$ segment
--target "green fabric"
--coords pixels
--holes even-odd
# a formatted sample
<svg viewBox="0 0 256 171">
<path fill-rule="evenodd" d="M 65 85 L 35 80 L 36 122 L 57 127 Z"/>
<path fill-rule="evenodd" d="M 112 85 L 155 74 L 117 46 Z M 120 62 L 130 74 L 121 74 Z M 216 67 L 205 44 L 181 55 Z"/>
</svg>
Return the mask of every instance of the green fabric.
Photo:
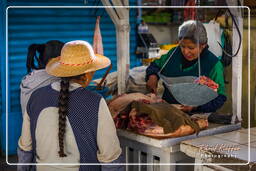
<svg viewBox="0 0 256 171">
<path fill-rule="evenodd" d="M 154 62 L 159 68 L 163 68 L 162 67 L 165 63 L 166 61 L 175 49 L 177 47 L 175 47 L 171 49 L 168 53 L 161 56 L 162 57 L 156 60 L 154 60 Z"/>
<path fill-rule="evenodd" d="M 218 61 L 211 71 L 209 77 L 211 79 L 218 84 L 219 84 L 219 87 L 217 91 L 219 95 L 220 94 L 221 94 L 226 96 L 225 89 L 224 77 L 223 72 L 224 74 L 224 68 L 221 62 L 219 61 Z"/>
<path fill-rule="evenodd" d="M 170 133 L 175 131 L 183 125 L 189 125 L 198 133 L 200 129 L 197 123 L 191 120 L 191 118 L 185 113 L 168 103 L 164 103 L 146 104 L 142 102 L 138 102 L 134 101 L 136 102 L 132 102 L 131 106 L 136 109 L 137 113 L 137 115 L 144 114 L 148 114 L 149 116 L 153 121 L 155 123 L 160 126 L 164 128 L 164 133 Z"/>
<path fill-rule="evenodd" d="M 172 53 L 173 53 L 173 55 L 166 66 L 163 69 L 161 73 L 165 76 L 169 77 L 190 76 L 199 76 L 198 69 L 198 62 L 197 62 L 193 65 L 187 68 L 183 69 L 182 68 L 182 58 L 184 58 L 180 48 L 179 45 L 174 53 L 173 52 L 175 48 L 171 49 L 167 54 L 163 55 L 162 55 L 160 59 L 154 61 L 155 64 L 160 68 L 162 68 L 166 61 Z M 226 95 L 225 93 L 225 89 L 224 78 L 223 73 L 224 69 L 222 64 L 216 56 L 207 49 L 209 48 L 206 48 L 202 51 L 200 60 L 201 72 L 201 76 L 205 76 L 210 78 L 218 84 L 219 84 L 218 93 L 219 94 Z"/>
</svg>

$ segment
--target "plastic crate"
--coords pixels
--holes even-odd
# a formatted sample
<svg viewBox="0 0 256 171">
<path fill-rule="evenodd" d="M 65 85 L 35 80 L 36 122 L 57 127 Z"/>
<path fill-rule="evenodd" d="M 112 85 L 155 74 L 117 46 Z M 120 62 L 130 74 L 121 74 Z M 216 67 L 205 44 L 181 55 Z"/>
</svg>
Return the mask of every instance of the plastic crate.
<svg viewBox="0 0 256 171">
<path fill-rule="evenodd" d="M 15 112 L 17 113 L 9 113 L 8 116 L 8 155 L 12 155 L 17 153 L 17 150 L 18 140 L 21 134 L 22 120 L 22 115 L 23 114 Z M 2 153 L 6 154 L 7 149 L 6 148 L 6 114 L 4 113 L 2 113 L 0 120 L 1 121 L 0 128 L 0 139 L 1 149 Z"/>
</svg>

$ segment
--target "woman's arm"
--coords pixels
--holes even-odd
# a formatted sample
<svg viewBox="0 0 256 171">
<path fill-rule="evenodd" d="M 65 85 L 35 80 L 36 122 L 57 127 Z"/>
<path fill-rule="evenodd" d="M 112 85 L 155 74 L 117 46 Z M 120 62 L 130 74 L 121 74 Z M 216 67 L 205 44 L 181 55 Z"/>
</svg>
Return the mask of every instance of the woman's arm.
<svg viewBox="0 0 256 171">
<path fill-rule="evenodd" d="M 106 103 L 104 99 L 102 98 L 100 102 L 99 109 L 98 125 L 97 136 L 97 140 L 98 150 L 97 154 L 98 160 L 102 163 L 124 163 L 124 159 L 123 159 L 121 154 L 122 150 L 121 151 L 119 140 L 117 136 L 115 125 L 110 112 Z M 114 169 L 118 170 L 123 168 L 125 166 L 112 165 L 106 166 L 108 165 L 102 165 L 102 170 L 107 171 L 105 170 L 110 170 Z"/>
<path fill-rule="evenodd" d="M 25 112 L 23 118 L 23 122 L 21 135 L 18 142 L 18 147 L 17 151 L 18 159 L 18 163 L 22 164 L 23 163 L 33 163 L 34 155 L 33 156 L 32 145 L 32 141 L 30 127 L 30 119 L 26 111 Z M 18 165 L 17 167 L 17 171 L 25 171 L 30 170 L 32 166 L 28 165 Z"/>
<path fill-rule="evenodd" d="M 159 79 L 159 77 L 157 73 L 159 72 L 161 68 L 159 68 L 157 64 L 155 62 L 151 62 L 153 63 L 149 63 L 151 64 L 147 67 L 146 72 L 146 78 L 145 76 L 146 81 L 148 81 L 150 76 L 153 75 L 157 76 L 157 79 Z"/>
<path fill-rule="evenodd" d="M 194 112 L 201 112 L 203 113 L 216 112 L 216 110 L 222 107 L 226 100 L 227 99 L 226 96 L 225 96 L 221 94 L 216 97 L 216 98 L 209 102 L 203 105 L 199 106 L 193 110 L 191 111 Z"/>
<path fill-rule="evenodd" d="M 145 78 L 146 84 L 147 89 L 152 93 L 158 94 L 157 93 L 157 87 L 159 78 L 158 73 L 164 65 L 168 59 L 171 54 L 172 54 L 175 49 L 176 48 L 172 48 L 167 54 L 161 56 L 160 59 L 158 59 L 151 63 L 149 67 L 146 70 L 146 74 Z"/>
</svg>

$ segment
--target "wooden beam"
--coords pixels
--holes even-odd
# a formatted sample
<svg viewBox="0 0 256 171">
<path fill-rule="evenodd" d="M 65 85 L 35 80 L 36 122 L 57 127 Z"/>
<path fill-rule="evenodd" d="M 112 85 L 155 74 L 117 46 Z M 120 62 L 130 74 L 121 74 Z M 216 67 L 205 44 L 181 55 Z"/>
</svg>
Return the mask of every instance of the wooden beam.
<svg viewBox="0 0 256 171">
<path fill-rule="evenodd" d="M 242 55 L 243 45 L 241 42 L 241 46 L 239 51 L 236 57 L 232 58 L 232 93 L 233 105 L 232 103 L 233 114 L 236 114 L 237 117 L 240 122 L 242 119 L 242 109 L 241 111 L 242 105 Z M 237 32 L 236 28 L 233 27 L 233 54 L 238 48 L 238 43 L 240 43 L 236 40 L 239 40 L 238 32 Z M 242 36 L 243 34 L 243 20 L 241 16 L 237 17 L 236 16 L 238 26 Z"/>
<path fill-rule="evenodd" d="M 129 75 L 130 61 L 130 37 L 130 26 L 128 20 L 129 19 L 124 19 L 119 21 L 120 25 L 117 26 L 117 56 L 118 56 L 117 60 L 118 84 L 118 94 L 121 94 L 125 92 L 126 88 L 126 83 Z"/>
<path fill-rule="evenodd" d="M 117 71 L 118 75 L 117 79 L 118 89 L 118 94 L 120 94 L 125 93 L 126 87 L 126 83 L 129 75 L 130 59 L 130 48 L 129 50 L 130 45 L 129 40 L 130 42 L 130 35 L 129 14 L 129 9 L 123 8 L 106 8 L 107 11 L 115 25 L 116 30 L 117 46 Z M 106 6 L 112 6 L 112 5 L 109 0 L 101 0 L 103 5 Z M 113 5 L 119 6 L 123 6 L 123 4 L 122 3 L 115 0 L 113 0 Z M 126 4 L 128 3 L 128 0 L 124 0 L 127 1 Z"/>
<path fill-rule="evenodd" d="M 243 44 L 241 41 L 241 45 L 238 53 L 237 56 L 233 57 L 232 60 L 232 108 L 233 114 L 232 123 L 234 123 L 237 116 L 238 121 L 242 121 L 242 58 L 243 54 L 242 53 L 243 48 Z M 230 10 L 235 19 L 242 37 L 241 38 L 243 41 L 243 21 L 241 8 L 230 8 Z M 237 29 L 234 24 L 234 21 L 233 23 L 233 32 L 232 44 L 233 55 L 237 51 L 239 44 L 239 37 Z M 227 4 L 230 6 L 237 6 L 239 2 L 231 0 L 226 0 Z M 242 4 L 244 2 L 240 1 L 241 5 Z"/>
<path fill-rule="evenodd" d="M 119 19 L 125 19 L 127 16 L 127 12 L 128 14 L 129 9 L 125 8 L 115 8 L 116 11 L 118 16 L 119 16 Z M 125 5 L 121 2 L 123 1 L 117 0 L 112 0 L 113 5 L 116 6 L 123 6 Z"/>
<path fill-rule="evenodd" d="M 107 7 L 104 9 L 106 10 L 112 20 L 115 25 L 117 25 L 119 20 L 119 18 L 116 13 L 114 9 L 115 8 L 109 8 L 112 7 L 111 2 L 110 4 L 109 0 L 101 0 L 102 4 Z"/>
</svg>

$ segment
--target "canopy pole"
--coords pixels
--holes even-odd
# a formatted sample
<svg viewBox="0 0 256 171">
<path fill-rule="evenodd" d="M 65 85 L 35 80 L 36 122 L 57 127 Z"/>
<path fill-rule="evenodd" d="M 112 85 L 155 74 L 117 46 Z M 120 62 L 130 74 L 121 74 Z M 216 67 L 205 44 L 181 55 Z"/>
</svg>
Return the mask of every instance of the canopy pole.
<svg viewBox="0 0 256 171">
<path fill-rule="evenodd" d="M 129 14 L 129 8 L 122 7 L 124 8 L 105 8 L 112 20 L 115 25 L 116 30 L 117 56 L 117 73 L 118 73 L 117 77 L 118 95 L 125 93 L 126 87 L 126 83 L 129 75 L 130 61 L 130 35 Z M 125 6 L 129 5 L 129 1 L 127 0 L 119 1 L 121 0 L 112 0 L 113 7 L 114 6 Z M 111 3 L 107 0 L 101 0 L 103 5 L 109 7 Z"/>
<path fill-rule="evenodd" d="M 120 20 L 120 25 L 117 26 L 117 57 L 118 55 L 117 62 L 118 81 L 118 93 L 119 95 L 125 93 L 126 87 L 126 83 L 129 75 L 130 61 L 130 37 L 129 38 L 130 28 L 129 23 L 126 18 L 125 20 Z"/>
<path fill-rule="evenodd" d="M 243 47 L 242 44 L 243 44 L 241 41 L 241 45 L 237 55 L 236 56 L 232 58 L 232 113 L 233 111 L 232 123 L 234 124 L 236 120 L 236 117 L 241 123 L 242 119 L 242 54 Z M 238 26 L 239 30 L 241 33 L 241 38 L 243 41 L 243 26 L 242 9 L 240 8 L 230 8 L 230 10 L 235 19 Z M 234 22 L 233 21 L 232 40 L 232 44 L 233 54 L 235 54 L 239 46 L 239 35 L 236 27 L 235 26 Z M 226 0 L 228 6 L 237 6 L 239 2 L 231 0 Z M 244 3 L 240 0 L 241 5 Z"/>
</svg>

